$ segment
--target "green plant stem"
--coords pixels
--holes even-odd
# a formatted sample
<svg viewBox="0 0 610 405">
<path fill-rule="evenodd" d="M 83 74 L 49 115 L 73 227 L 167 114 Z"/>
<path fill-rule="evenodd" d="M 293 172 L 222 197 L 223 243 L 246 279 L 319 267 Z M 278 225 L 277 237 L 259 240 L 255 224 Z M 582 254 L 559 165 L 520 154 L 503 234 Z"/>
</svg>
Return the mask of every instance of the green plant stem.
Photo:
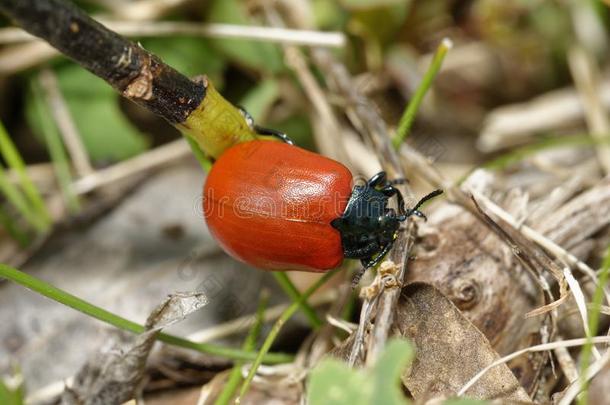
<svg viewBox="0 0 610 405">
<path fill-rule="evenodd" d="M 301 294 L 294 285 L 285 272 L 272 272 L 277 282 L 283 290 L 289 297 L 294 302 L 300 302 L 300 309 L 305 315 L 309 321 L 313 329 L 318 329 L 322 325 L 322 321 L 320 319 L 317 315 L 314 309 L 310 306 L 306 300 L 301 301 Z"/>
<path fill-rule="evenodd" d="M 599 324 L 600 309 L 604 296 L 604 292 L 610 273 L 610 246 L 608 246 L 602 265 L 601 270 L 599 274 L 598 281 L 593 297 L 593 309 L 589 311 L 587 342 L 583 347 L 581 355 L 580 368 L 580 375 L 582 391 L 578 399 L 578 405 L 586 405 L 588 402 L 588 382 L 586 377 L 592 351 L 593 345 L 591 340 L 593 335 L 596 334 Z"/>
<path fill-rule="evenodd" d="M 420 106 L 431 85 L 438 73 L 441 67 L 446 54 L 452 46 L 452 41 L 445 37 L 438 47 L 433 58 L 430 66 L 426 72 L 403 114 L 399 122 L 396 134 L 392 140 L 394 148 L 397 150 L 407 137 L 412 126 Z"/>
<path fill-rule="evenodd" d="M 269 297 L 267 291 L 263 291 L 255 317 L 255 321 L 246 338 L 242 347 L 242 350 L 250 352 L 255 349 L 256 343 L 264 322 L 264 315 L 267 305 Z M 244 361 L 237 361 L 231 371 L 223 390 L 216 400 L 214 405 L 227 405 L 233 397 L 242 379 L 242 375 L 241 371 L 244 364 Z"/>
<path fill-rule="evenodd" d="M 2 122 L 0 120 L 0 152 L 8 165 L 17 175 L 25 195 L 38 214 L 42 222 L 47 226 L 51 224 L 51 217 L 38 190 L 27 173 L 25 163 L 10 138 Z"/>
<path fill-rule="evenodd" d="M 184 136 L 190 147 L 192 151 L 204 172 L 209 173 L 212 167 L 212 162 L 205 155 L 201 149 L 199 145 L 190 135 L 184 134 Z"/>
<path fill-rule="evenodd" d="M 258 368 L 261 364 L 264 357 L 268 352 L 284 324 L 290 319 L 299 308 L 302 302 L 304 302 L 319 288 L 323 285 L 338 272 L 342 268 L 337 268 L 326 273 L 302 294 L 298 301 L 291 304 L 280 316 L 271 329 L 249 371 L 248 375 L 242 385 L 240 390 L 239 399 L 243 398 L 248 390 L 252 380 Z"/>
<path fill-rule="evenodd" d="M 50 118 L 47 108 L 43 100 L 45 98 L 42 91 L 37 83 L 33 83 L 32 90 L 34 93 L 34 101 L 36 114 L 38 114 L 40 118 L 41 127 L 53 165 L 58 182 L 68 208 L 72 212 L 78 212 L 80 209 L 80 203 L 76 194 L 72 186 L 72 179 L 69 161 L 57 128 L 54 123 Z"/>
<path fill-rule="evenodd" d="M 49 298 L 108 324 L 133 333 L 141 333 L 145 331 L 145 326 L 126 319 L 87 302 L 32 276 L 4 264 L 0 264 L 0 278 L 6 278 Z M 164 333 L 158 333 L 157 339 L 169 344 L 210 354 L 237 360 L 251 361 L 260 357 L 256 352 L 248 352 L 238 349 L 229 348 L 216 345 L 195 342 L 176 336 Z M 269 353 L 264 360 L 269 363 L 280 363 L 292 361 L 293 356 L 280 353 Z"/>
</svg>

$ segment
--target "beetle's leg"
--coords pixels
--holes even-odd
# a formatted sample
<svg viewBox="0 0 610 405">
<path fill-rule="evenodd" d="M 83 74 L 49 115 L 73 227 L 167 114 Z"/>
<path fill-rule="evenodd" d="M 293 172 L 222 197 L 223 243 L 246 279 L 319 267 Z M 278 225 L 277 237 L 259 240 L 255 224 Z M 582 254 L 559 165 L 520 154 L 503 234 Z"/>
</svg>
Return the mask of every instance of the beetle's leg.
<svg viewBox="0 0 610 405">
<path fill-rule="evenodd" d="M 375 267 L 386 255 L 392 247 L 393 246 L 393 242 L 391 242 L 386 245 L 383 248 L 372 260 L 368 261 L 367 266 L 367 268 Z"/>
<path fill-rule="evenodd" d="M 392 247 L 394 242 L 390 242 L 382 248 L 382 250 L 373 258 L 370 257 L 361 259 L 362 268 L 355 274 L 352 280 L 352 288 L 355 289 L 366 270 L 375 266 L 380 263 L 387 254 Z"/>
<path fill-rule="evenodd" d="M 387 176 L 386 172 L 382 171 L 373 176 L 367 181 L 367 185 L 372 188 L 375 188 L 379 186 L 385 186 L 387 183 Z"/>
<path fill-rule="evenodd" d="M 241 106 L 238 105 L 237 108 L 243 116 L 249 128 L 254 129 L 254 120 L 253 118 L 246 109 Z"/>
<path fill-rule="evenodd" d="M 412 208 L 408 209 L 406 213 L 406 217 L 413 215 L 414 215 L 418 216 L 427 220 L 427 218 L 419 209 L 425 202 L 443 193 L 443 191 L 441 190 L 436 190 L 428 194 L 419 200 L 417 204 Z"/>
<path fill-rule="evenodd" d="M 401 192 L 397 189 L 391 185 L 389 185 L 380 190 L 384 195 L 389 197 L 396 196 L 398 204 L 398 212 L 401 217 L 408 217 L 407 212 L 405 208 L 405 204 L 404 199 Z"/>
<path fill-rule="evenodd" d="M 254 130 L 257 134 L 267 136 L 273 136 L 277 138 L 290 145 L 294 145 L 294 143 L 285 133 L 273 129 L 265 128 L 255 124 L 253 117 L 241 106 L 237 106 L 237 107 L 244 117 L 249 127 Z"/>
<path fill-rule="evenodd" d="M 277 138 L 290 145 L 294 145 L 294 142 L 284 133 L 280 131 L 272 129 L 262 127 L 255 124 L 253 127 L 257 134 L 262 135 L 269 136 L 273 136 Z"/>
</svg>

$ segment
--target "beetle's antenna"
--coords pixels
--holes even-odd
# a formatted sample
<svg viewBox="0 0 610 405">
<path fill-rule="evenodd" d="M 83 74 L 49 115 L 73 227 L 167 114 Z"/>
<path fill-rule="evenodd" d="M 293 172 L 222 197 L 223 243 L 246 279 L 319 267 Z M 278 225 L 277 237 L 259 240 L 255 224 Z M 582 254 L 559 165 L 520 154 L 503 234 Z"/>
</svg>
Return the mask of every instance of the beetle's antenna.
<svg viewBox="0 0 610 405">
<path fill-rule="evenodd" d="M 424 203 L 433 198 L 442 194 L 443 194 L 443 190 L 438 189 L 434 191 L 421 198 L 415 206 L 409 211 L 418 211 L 418 210 Z"/>
<path fill-rule="evenodd" d="M 443 190 L 438 189 L 434 191 L 421 198 L 414 207 L 407 210 L 406 211 L 405 215 L 401 216 L 399 220 L 403 221 L 411 215 L 415 215 L 424 219 L 427 220 L 427 218 L 419 209 L 424 203 L 433 198 L 443 193 Z"/>
</svg>

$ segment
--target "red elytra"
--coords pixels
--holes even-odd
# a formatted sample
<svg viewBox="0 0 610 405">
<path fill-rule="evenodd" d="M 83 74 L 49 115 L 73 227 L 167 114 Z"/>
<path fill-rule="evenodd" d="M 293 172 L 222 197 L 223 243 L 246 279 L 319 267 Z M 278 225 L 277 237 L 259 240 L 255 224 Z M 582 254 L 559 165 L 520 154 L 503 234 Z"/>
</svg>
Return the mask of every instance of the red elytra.
<svg viewBox="0 0 610 405">
<path fill-rule="evenodd" d="M 203 211 L 209 230 L 227 253 L 244 262 L 261 269 L 270 270 L 294 270 L 320 272 L 340 266 L 344 257 L 340 233 L 329 224 L 344 212 L 352 191 L 352 174 L 345 166 L 338 162 L 288 144 L 270 141 L 252 141 L 235 145 L 222 154 L 214 164 L 205 182 L 203 194 Z"/>
</svg>

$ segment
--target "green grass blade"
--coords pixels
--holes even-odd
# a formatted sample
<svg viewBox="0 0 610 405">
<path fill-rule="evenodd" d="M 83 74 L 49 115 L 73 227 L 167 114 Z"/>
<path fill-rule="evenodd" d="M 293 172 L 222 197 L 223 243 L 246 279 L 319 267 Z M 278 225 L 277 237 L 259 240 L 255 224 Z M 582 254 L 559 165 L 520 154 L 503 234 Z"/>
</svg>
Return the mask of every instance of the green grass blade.
<svg viewBox="0 0 610 405">
<path fill-rule="evenodd" d="M 589 311 L 589 316 L 587 342 L 583 347 L 580 362 L 580 371 L 581 385 L 584 389 L 578 399 L 578 405 L 586 405 L 588 402 L 588 382 L 586 378 L 593 346 L 591 339 L 594 334 L 596 334 L 599 324 L 600 310 L 602 302 L 604 298 L 604 289 L 607 285 L 610 273 L 610 246 L 608 246 L 602 265 L 601 270 L 599 274 L 598 281 L 593 297 L 593 309 Z"/>
<path fill-rule="evenodd" d="M 32 181 L 27 173 L 25 164 L 21 156 L 17 150 L 1 121 L 0 122 L 0 152 L 8 165 L 17 175 L 24 193 L 29 200 L 30 204 L 34 207 L 43 222 L 49 226 L 51 222 L 51 218 L 40 193 Z"/>
<path fill-rule="evenodd" d="M 249 352 L 254 350 L 256 343 L 264 322 L 264 314 L 268 301 L 268 295 L 266 291 L 263 291 L 255 317 L 255 321 L 246 338 L 242 347 L 243 350 Z M 227 405 L 233 397 L 242 379 L 241 369 L 242 369 L 244 362 L 242 361 L 237 361 L 231 371 L 223 390 L 215 401 L 215 405 Z"/>
<path fill-rule="evenodd" d="M 101 321 L 127 331 L 135 333 L 141 333 L 145 331 L 145 326 L 126 319 L 87 302 L 73 295 L 34 277 L 4 264 L 0 264 L 0 278 L 6 278 L 53 300 Z M 260 357 L 256 352 L 250 352 L 211 344 L 199 343 L 169 334 L 161 333 L 157 335 L 157 339 L 169 344 L 210 354 L 237 360 L 251 361 Z M 266 363 L 280 363 L 292 361 L 292 356 L 280 353 L 271 353 L 264 357 Z"/>
<path fill-rule="evenodd" d="M 431 86 L 441 67 L 447 52 L 453 46 L 451 40 L 445 37 L 441 42 L 437 49 L 430 65 L 403 114 L 399 122 L 398 129 L 392 141 L 394 148 L 397 150 L 407 137 L 415 119 L 415 117 L 424 98 Z"/>
<path fill-rule="evenodd" d="M 301 295 L 297 289 L 289 278 L 285 272 L 273 272 L 273 275 L 280 286 L 293 302 L 300 302 L 300 309 L 305 315 L 309 321 L 313 329 L 318 329 L 322 325 L 322 321 L 320 319 L 317 315 L 314 309 L 308 304 L 306 300 L 301 301 Z"/>
<path fill-rule="evenodd" d="M 80 203 L 77 195 L 72 186 L 72 177 L 70 169 L 70 165 L 61 137 L 57 128 L 49 113 L 46 105 L 44 102 L 44 95 L 38 83 L 33 82 L 31 88 L 34 95 L 35 112 L 39 117 L 41 127 L 53 165 L 55 173 L 61 189 L 64 199 L 69 210 L 74 213 L 80 211 Z"/>
<path fill-rule="evenodd" d="M 6 198 L 24 218 L 29 223 L 39 232 L 43 232 L 49 227 L 41 219 L 30 204 L 28 204 L 22 192 L 13 184 L 9 180 L 4 169 L 0 165 L 0 192 L 2 192 Z"/>
<path fill-rule="evenodd" d="M 29 244 L 30 240 L 26 233 L 23 232 L 15 222 L 13 218 L 9 217 L 4 210 L 0 206 L 0 225 L 2 225 L 7 232 L 21 247 L 25 247 Z"/>
<path fill-rule="evenodd" d="M 342 268 L 337 268 L 326 273 L 309 288 L 303 293 L 298 301 L 293 303 L 285 310 L 274 324 L 271 330 L 258 353 L 240 390 L 239 398 L 243 398 L 248 390 L 251 383 L 258 368 L 262 363 L 263 358 L 268 352 L 284 324 L 293 316 L 300 307 L 301 303 L 306 301 L 313 293 L 323 285 Z"/>
</svg>

